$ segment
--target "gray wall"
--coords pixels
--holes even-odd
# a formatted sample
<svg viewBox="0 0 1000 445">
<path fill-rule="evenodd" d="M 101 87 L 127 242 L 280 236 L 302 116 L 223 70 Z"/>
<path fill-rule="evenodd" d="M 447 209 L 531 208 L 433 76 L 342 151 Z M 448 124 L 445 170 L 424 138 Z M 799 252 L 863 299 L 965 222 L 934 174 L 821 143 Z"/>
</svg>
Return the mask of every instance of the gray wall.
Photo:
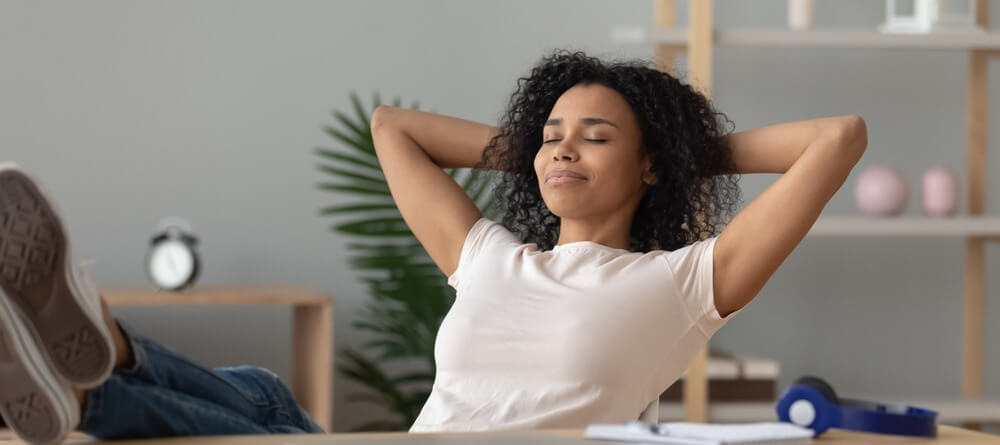
<svg viewBox="0 0 1000 445">
<path fill-rule="evenodd" d="M 0 159 L 16 160 L 39 175 L 59 201 L 79 255 L 98 260 L 93 273 L 102 286 L 144 284 L 142 262 L 151 232 L 160 217 L 177 213 L 190 219 L 203 240 L 204 283 L 296 283 L 335 294 L 337 344 L 357 344 L 360 336 L 348 325 L 366 294 L 345 265 L 343 242 L 315 212 L 334 197 L 315 190 L 313 147 L 331 144 L 321 130 L 333 108 L 347 108 L 350 89 L 420 100 L 425 109 L 495 123 L 515 82 L 541 55 L 556 47 L 580 48 L 599 56 L 651 57 L 651 47 L 615 45 L 609 35 L 616 24 L 651 24 L 652 1 L 339 1 L 254 2 L 136 1 L 40 2 L 5 0 L 0 5 Z M 736 352 L 777 358 L 783 366 L 782 385 L 804 372 L 826 376 L 842 394 L 957 398 L 961 383 L 962 243 L 956 240 L 809 238 L 798 248 L 751 305 L 718 334 L 713 344 Z M 884 163 L 901 167 L 914 185 L 923 170 L 937 163 L 964 171 L 964 139 L 966 55 L 955 52 L 719 48 L 715 56 L 715 98 L 739 130 L 784 121 L 850 113 L 862 114 L 869 124 L 870 146 L 859 167 Z M 186 309 L 118 309 L 116 313 L 154 337 L 210 365 L 249 363 L 268 367 L 289 379 L 290 311 L 272 308 Z M 718 0 L 717 25 L 784 26 L 784 1 Z M 817 1 L 817 25 L 871 28 L 883 21 L 882 1 Z M 343 431 L 367 419 L 375 410 L 346 404 L 343 395 L 356 388 L 337 377 L 336 428 Z M 987 394 L 1000 397 L 1000 325 L 987 324 Z M 828 206 L 825 215 L 856 215 L 851 193 L 860 167 Z M 765 174 L 743 178 L 747 201 L 776 178 Z M 1000 320 L 996 283 L 988 283 L 988 320 Z M 988 250 L 989 271 L 998 271 L 995 245 Z M 988 209 L 998 208 L 1000 196 L 991 194 Z M 994 65 L 989 81 L 996 86 L 1000 76 Z M 996 190 L 999 176 L 992 177 L 988 188 Z M 915 200 L 906 214 L 919 215 Z M 994 86 L 989 103 L 998 104 Z M 1000 167 L 994 155 L 990 171 Z"/>
</svg>

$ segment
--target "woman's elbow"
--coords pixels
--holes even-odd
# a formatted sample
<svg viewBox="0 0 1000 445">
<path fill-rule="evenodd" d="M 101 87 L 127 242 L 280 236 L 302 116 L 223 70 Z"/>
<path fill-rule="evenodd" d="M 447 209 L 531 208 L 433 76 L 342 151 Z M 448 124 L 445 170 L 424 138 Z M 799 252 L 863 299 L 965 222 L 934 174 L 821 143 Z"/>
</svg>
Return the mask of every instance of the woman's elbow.
<svg viewBox="0 0 1000 445">
<path fill-rule="evenodd" d="M 857 155 L 859 159 L 864 152 L 868 143 L 868 136 L 867 125 L 864 119 L 859 115 L 850 115 L 842 118 L 836 128 L 834 136 L 842 147 Z"/>
<path fill-rule="evenodd" d="M 372 113 L 370 120 L 370 130 L 373 135 L 379 131 L 387 128 L 391 128 L 391 117 L 394 111 L 394 107 L 387 105 L 379 105 Z"/>
</svg>

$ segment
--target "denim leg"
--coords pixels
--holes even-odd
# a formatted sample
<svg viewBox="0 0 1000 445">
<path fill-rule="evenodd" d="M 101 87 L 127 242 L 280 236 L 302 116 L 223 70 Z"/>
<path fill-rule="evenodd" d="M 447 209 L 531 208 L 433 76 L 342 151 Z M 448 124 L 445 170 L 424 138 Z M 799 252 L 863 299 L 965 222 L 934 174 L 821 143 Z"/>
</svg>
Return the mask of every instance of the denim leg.
<svg viewBox="0 0 1000 445">
<path fill-rule="evenodd" d="M 237 412 L 192 396 L 162 387 L 136 381 L 129 381 L 114 373 L 104 384 L 89 392 L 83 414 L 78 430 L 102 440 L 204 435 L 253 434 L 267 434 L 269 430 Z"/>
<path fill-rule="evenodd" d="M 325 431 L 314 422 L 309 415 L 295 400 L 293 395 L 276 374 L 264 368 L 248 366 L 226 368 L 218 368 L 214 370 L 225 378 L 240 381 L 245 385 L 264 395 L 268 403 L 263 412 L 262 422 L 271 428 L 272 432 L 311 433 L 324 433 Z"/>
<path fill-rule="evenodd" d="M 122 329 L 132 349 L 135 363 L 130 367 L 117 369 L 106 383 L 88 392 L 87 401 L 79 429 L 98 438 L 109 439 L 198 435 L 287 433 L 319 433 L 323 432 L 298 405 L 288 390 L 273 373 L 264 369 L 246 366 L 233 368 L 208 369 L 140 334 L 123 323 Z"/>
</svg>

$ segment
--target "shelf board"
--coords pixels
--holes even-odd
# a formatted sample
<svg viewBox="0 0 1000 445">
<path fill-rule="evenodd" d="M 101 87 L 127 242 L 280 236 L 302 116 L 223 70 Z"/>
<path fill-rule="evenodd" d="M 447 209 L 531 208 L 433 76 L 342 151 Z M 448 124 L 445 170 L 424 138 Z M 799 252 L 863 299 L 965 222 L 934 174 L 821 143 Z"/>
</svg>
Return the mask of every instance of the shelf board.
<svg viewBox="0 0 1000 445">
<path fill-rule="evenodd" d="M 971 422 L 994 423 L 1000 422 L 1000 401 L 984 400 L 963 400 L 895 401 L 898 399 L 872 397 L 865 400 L 883 401 L 893 403 L 901 403 L 933 410 L 939 412 L 938 421 L 944 423 L 956 423 Z M 773 402 L 709 402 L 708 407 L 708 421 L 721 423 L 754 422 L 770 422 L 777 421 L 777 415 L 775 409 L 777 399 Z M 678 421 L 684 418 L 683 404 L 674 402 L 661 402 L 659 406 L 659 418 L 661 422 Z"/>
<path fill-rule="evenodd" d="M 852 29 L 830 29 L 792 30 L 776 28 L 716 28 L 713 33 L 715 45 L 731 46 L 786 47 L 821 48 L 885 48 L 943 50 L 947 49 L 982 50 L 1000 50 L 1000 32 L 938 32 L 923 34 L 907 34 L 883 33 L 876 30 Z M 634 43 L 664 44 L 686 46 L 689 35 L 687 28 L 679 27 L 668 28 L 651 26 L 622 26 L 614 29 L 612 34 L 613 40 L 619 43 Z"/>
<path fill-rule="evenodd" d="M 1000 238 L 1000 217 L 963 217 L 941 218 L 887 218 L 865 217 L 825 217 L 818 220 L 810 230 L 809 235 L 818 236 L 870 236 L 969 237 Z"/>
<path fill-rule="evenodd" d="M 192 288 L 179 292 L 161 291 L 148 287 L 120 288 L 108 288 L 102 290 L 102 295 L 111 306 L 145 306 L 178 305 L 282 305 L 304 306 L 332 304 L 332 297 L 300 286 L 292 285 L 229 286 L 215 285 L 197 285 Z"/>
</svg>

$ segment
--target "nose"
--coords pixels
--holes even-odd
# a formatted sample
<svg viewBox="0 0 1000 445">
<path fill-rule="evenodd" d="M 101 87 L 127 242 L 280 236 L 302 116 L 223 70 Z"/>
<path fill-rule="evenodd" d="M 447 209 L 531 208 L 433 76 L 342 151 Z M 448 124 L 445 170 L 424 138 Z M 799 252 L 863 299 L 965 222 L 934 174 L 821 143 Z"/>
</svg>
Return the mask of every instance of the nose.
<svg viewBox="0 0 1000 445">
<path fill-rule="evenodd" d="M 577 161 L 579 157 L 578 154 L 571 144 L 564 139 L 557 145 L 553 151 L 553 161 L 562 161 L 573 162 Z"/>
</svg>

